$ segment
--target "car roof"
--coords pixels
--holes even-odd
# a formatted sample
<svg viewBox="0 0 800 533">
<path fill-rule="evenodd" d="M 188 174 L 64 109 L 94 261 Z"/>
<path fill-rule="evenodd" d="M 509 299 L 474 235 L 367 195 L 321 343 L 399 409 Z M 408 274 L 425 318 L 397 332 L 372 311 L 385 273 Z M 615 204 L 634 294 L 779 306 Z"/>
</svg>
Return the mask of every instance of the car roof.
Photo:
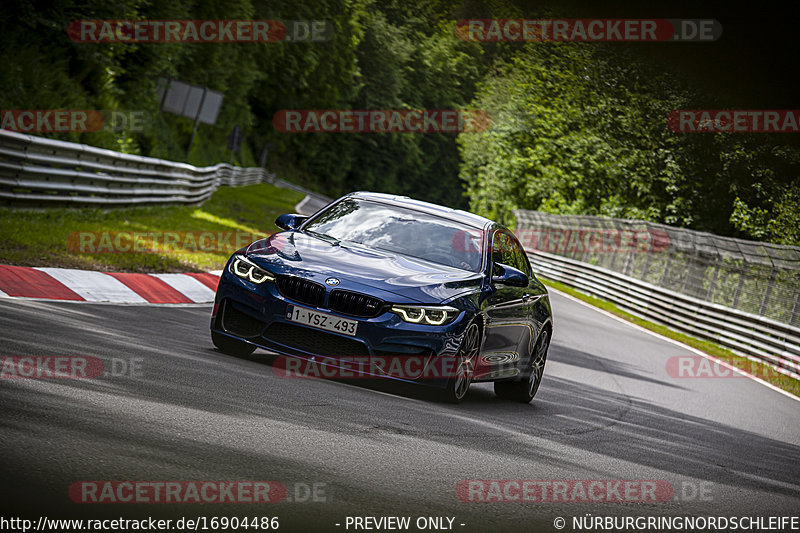
<svg viewBox="0 0 800 533">
<path fill-rule="evenodd" d="M 436 204 L 413 199 L 407 196 L 396 195 L 363 191 L 357 191 L 344 196 L 378 201 L 383 203 L 407 208 L 435 215 L 480 229 L 485 229 L 489 226 L 502 226 L 489 219 L 466 211 L 454 209 Z"/>
</svg>

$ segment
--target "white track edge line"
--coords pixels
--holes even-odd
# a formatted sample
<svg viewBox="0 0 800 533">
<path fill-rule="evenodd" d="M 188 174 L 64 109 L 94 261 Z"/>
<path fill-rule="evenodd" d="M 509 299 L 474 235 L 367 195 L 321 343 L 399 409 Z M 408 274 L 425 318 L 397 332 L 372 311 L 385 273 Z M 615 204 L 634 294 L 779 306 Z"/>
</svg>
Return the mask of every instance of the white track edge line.
<svg viewBox="0 0 800 533">
<path fill-rule="evenodd" d="M 144 306 L 167 307 L 204 307 L 213 305 L 213 301 L 205 302 L 175 303 L 161 303 L 139 302 L 120 302 L 98 301 L 74 300 L 63 300 L 46 298 L 14 296 L 4 296 L 0 295 L 0 302 L 5 301 L 23 300 L 23 301 L 77 304 L 104 305 L 129 306 Z"/>
<path fill-rule="evenodd" d="M 549 286 L 546 289 L 592 309 L 600 313 L 631 327 L 647 333 L 660 339 L 682 347 L 692 352 L 753 380 L 796 401 L 800 401 L 800 397 L 788 392 L 741 369 L 722 360 L 712 356 L 698 349 L 633 323 L 609 312 L 594 306 L 580 299 Z"/>
<path fill-rule="evenodd" d="M 294 210 L 299 213 L 301 212 L 304 206 L 311 198 L 309 195 L 305 195 L 303 199 L 294 206 Z"/>
</svg>

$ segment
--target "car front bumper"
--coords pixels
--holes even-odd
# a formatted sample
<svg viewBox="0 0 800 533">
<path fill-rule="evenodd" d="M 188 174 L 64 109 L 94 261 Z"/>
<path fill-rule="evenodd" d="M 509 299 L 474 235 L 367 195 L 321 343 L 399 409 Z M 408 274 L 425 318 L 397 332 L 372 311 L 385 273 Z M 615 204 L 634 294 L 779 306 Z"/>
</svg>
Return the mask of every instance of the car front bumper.
<svg viewBox="0 0 800 533">
<path fill-rule="evenodd" d="M 223 272 L 217 290 L 210 328 L 217 332 L 282 355 L 303 360 L 310 363 L 343 370 L 341 377 L 372 377 L 388 378 L 439 385 L 443 385 L 446 381 L 470 318 L 467 312 L 461 311 L 452 322 L 441 326 L 414 324 L 403 321 L 396 313 L 386 311 L 372 318 L 355 317 L 293 301 L 280 293 L 275 283 L 268 281 L 258 285 L 237 277 L 226 268 Z M 357 335 L 352 336 L 320 329 L 291 321 L 287 317 L 288 306 L 297 306 L 337 317 L 358 321 Z"/>
</svg>

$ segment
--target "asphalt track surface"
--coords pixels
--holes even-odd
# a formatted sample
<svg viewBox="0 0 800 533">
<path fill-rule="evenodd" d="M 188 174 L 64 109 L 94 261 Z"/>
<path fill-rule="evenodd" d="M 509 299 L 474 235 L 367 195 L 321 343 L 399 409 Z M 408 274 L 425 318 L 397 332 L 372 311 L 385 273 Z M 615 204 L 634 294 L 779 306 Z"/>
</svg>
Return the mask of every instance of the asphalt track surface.
<svg viewBox="0 0 800 533">
<path fill-rule="evenodd" d="M 488 384 L 474 384 L 462 405 L 441 404 L 417 387 L 277 377 L 267 353 L 259 350 L 250 358 L 234 358 L 215 351 L 208 336 L 209 306 L 153 306 L 84 304 L 13 300 L 0 301 L 2 356 L 92 355 L 105 361 L 138 359 L 136 375 L 105 376 L 95 379 L 0 379 L 0 445 L 2 449 L 2 516 L 78 517 L 279 516 L 282 531 L 318 530 L 345 531 L 346 516 L 455 517 L 455 531 L 552 530 L 555 517 L 567 518 L 566 531 L 572 531 L 570 517 L 586 515 L 649 516 L 798 516 L 800 504 L 800 402 L 746 378 L 674 378 L 666 370 L 667 358 L 691 352 L 561 295 L 551 294 L 556 324 L 543 384 L 531 406 L 497 399 Z M 273 504 L 74 504 L 68 496 L 69 485 L 82 480 L 278 480 L 289 488 L 289 500 Z M 653 503 L 499 502 L 464 502 L 456 496 L 458 482 L 471 479 L 548 480 L 665 480 L 675 488 L 670 501 Z M 298 502 L 291 491 L 322 482 L 325 502 Z"/>
</svg>

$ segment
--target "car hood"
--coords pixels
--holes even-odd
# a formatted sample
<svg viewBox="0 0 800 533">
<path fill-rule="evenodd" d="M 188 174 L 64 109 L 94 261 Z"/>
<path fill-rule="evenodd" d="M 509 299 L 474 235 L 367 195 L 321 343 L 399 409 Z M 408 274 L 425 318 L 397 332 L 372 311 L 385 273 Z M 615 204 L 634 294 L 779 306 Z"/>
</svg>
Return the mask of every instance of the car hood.
<svg viewBox="0 0 800 533">
<path fill-rule="evenodd" d="M 342 242 L 337 243 L 296 231 L 287 231 L 274 234 L 251 244 L 245 251 L 249 258 L 277 273 L 310 273 L 325 277 L 333 276 L 342 280 L 342 288 L 347 288 L 344 281 L 350 281 L 358 284 L 393 293 L 421 303 L 439 303 L 464 293 L 474 291 L 481 286 L 482 274 L 437 264 L 420 259 L 366 247 L 355 243 Z"/>
</svg>

